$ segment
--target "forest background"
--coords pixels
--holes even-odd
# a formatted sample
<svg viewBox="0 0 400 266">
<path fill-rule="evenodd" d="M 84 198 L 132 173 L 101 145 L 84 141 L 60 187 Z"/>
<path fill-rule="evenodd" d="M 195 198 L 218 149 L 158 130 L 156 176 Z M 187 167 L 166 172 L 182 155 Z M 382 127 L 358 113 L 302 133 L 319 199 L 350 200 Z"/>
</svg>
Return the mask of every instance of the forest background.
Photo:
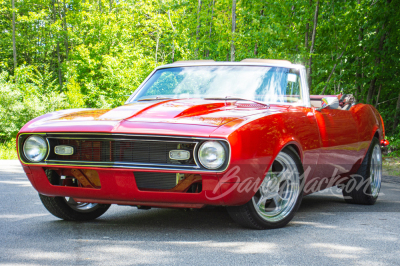
<svg viewBox="0 0 400 266">
<path fill-rule="evenodd" d="M 299 0 L 295 1 L 249 0 L 119 0 L 0 0 L 0 159 L 15 158 L 15 137 L 19 129 L 28 121 L 44 113 L 67 108 L 111 108 L 122 104 L 156 66 L 180 60 L 211 59 L 218 61 L 239 61 L 246 58 L 286 59 L 306 66 L 311 94 L 336 94 L 343 89 L 344 93 L 353 93 L 359 102 L 373 104 L 384 117 L 387 136 L 391 143 L 389 150 L 391 155 L 399 155 L 400 143 L 400 45 L 400 0 Z"/>
</svg>

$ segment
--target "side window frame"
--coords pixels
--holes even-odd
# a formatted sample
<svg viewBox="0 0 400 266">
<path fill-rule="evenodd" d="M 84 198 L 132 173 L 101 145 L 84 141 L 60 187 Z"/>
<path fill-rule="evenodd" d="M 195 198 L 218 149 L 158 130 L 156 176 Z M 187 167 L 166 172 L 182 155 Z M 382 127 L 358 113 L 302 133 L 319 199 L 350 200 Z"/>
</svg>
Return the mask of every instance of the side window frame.
<svg viewBox="0 0 400 266">
<path fill-rule="evenodd" d="M 303 103 L 305 107 L 311 107 L 310 97 L 308 83 L 307 85 L 306 71 L 304 66 L 303 66 L 299 68 L 301 81 L 302 87 L 303 96 L 302 94 L 303 99 Z"/>
</svg>

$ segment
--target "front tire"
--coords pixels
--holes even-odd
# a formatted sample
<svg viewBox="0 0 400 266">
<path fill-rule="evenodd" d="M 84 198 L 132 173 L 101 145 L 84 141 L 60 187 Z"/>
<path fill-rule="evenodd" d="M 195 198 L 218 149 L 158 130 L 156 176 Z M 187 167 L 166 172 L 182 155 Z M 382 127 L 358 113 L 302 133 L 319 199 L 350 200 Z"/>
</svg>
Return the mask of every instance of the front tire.
<svg viewBox="0 0 400 266">
<path fill-rule="evenodd" d="M 378 197 L 381 185 L 382 173 L 382 157 L 380 144 L 378 139 L 374 137 L 367 153 L 356 175 L 351 176 L 351 179 L 343 186 L 342 191 L 345 201 L 352 204 L 373 205 L 376 201 Z"/>
<path fill-rule="evenodd" d="M 290 146 L 281 151 L 276 158 L 258 190 L 251 200 L 245 204 L 240 206 L 232 206 L 227 208 L 228 212 L 234 221 L 245 227 L 255 229 L 272 229 L 284 227 L 292 220 L 301 203 L 303 195 L 302 187 L 303 169 L 299 156 Z"/>
<path fill-rule="evenodd" d="M 67 197 L 50 197 L 40 194 L 39 195 L 40 199 L 47 210 L 53 215 L 61 219 L 71 221 L 86 221 L 93 220 L 99 217 L 105 213 L 111 205 L 107 204 L 87 203 L 76 202 L 73 198 Z"/>
</svg>

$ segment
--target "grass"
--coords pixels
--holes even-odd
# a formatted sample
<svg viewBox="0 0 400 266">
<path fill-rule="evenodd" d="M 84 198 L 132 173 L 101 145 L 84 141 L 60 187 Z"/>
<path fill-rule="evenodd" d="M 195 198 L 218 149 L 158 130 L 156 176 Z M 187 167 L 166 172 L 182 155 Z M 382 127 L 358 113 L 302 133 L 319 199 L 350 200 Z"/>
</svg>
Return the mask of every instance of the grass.
<svg viewBox="0 0 400 266">
<path fill-rule="evenodd" d="M 400 157 L 383 157 L 383 174 L 386 175 L 395 176 L 399 176 L 400 178 Z"/>
<path fill-rule="evenodd" d="M 0 143 L 0 160 L 13 160 L 18 159 L 17 155 L 16 148 L 15 140 L 11 140 L 11 141 L 3 143 Z"/>
</svg>

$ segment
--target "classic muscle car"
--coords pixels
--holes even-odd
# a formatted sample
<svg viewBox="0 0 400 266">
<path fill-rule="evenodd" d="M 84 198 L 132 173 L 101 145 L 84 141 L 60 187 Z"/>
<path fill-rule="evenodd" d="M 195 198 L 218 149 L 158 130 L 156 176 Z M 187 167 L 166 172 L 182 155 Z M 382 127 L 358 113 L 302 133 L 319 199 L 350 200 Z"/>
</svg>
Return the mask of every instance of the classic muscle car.
<svg viewBox="0 0 400 266">
<path fill-rule="evenodd" d="M 209 205 L 226 206 L 231 217 L 242 226 L 259 229 L 284 227 L 293 217 L 300 206 L 303 196 L 334 186 L 341 186 L 346 202 L 360 204 L 374 204 L 377 199 L 381 184 L 382 167 L 381 146 L 386 144 L 383 119 L 372 105 L 357 103 L 352 95 L 310 96 L 304 66 L 293 64 L 288 61 L 247 59 L 239 62 L 190 61 L 173 63 L 156 68 L 122 106 L 112 109 L 81 109 L 57 111 L 33 119 L 20 130 L 17 139 L 18 154 L 24 170 L 47 210 L 55 216 L 65 220 L 92 220 L 104 214 L 111 204 L 137 206 L 140 210 L 155 207 L 184 208 L 202 208 Z"/>
</svg>

